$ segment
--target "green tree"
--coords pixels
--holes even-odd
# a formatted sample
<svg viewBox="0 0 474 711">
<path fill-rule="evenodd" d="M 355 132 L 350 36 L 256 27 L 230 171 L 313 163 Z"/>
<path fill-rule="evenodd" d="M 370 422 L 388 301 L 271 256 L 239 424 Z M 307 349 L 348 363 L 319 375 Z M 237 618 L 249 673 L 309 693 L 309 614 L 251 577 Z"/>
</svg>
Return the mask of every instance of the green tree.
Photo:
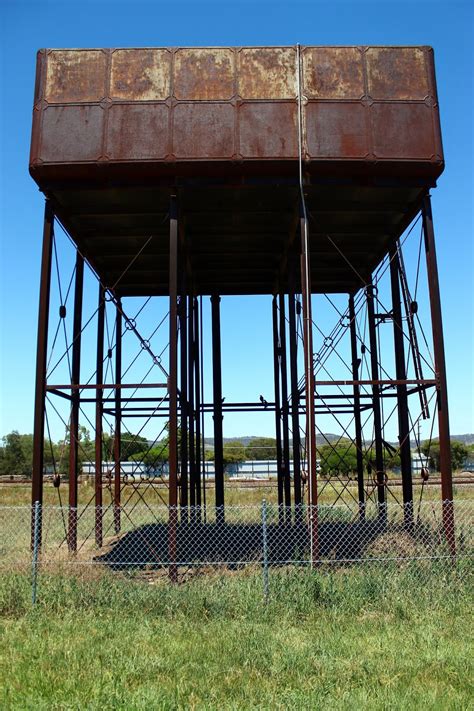
<svg viewBox="0 0 474 711">
<path fill-rule="evenodd" d="M 440 471 L 440 450 L 439 439 L 435 439 L 430 442 L 429 440 L 423 441 L 420 448 L 422 453 L 429 457 L 429 465 L 432 470 L 436 471 Z M 469 454 L 469 450 L 464 444 L 455 440 L 451 440 L 451 463 L 453 470 L 461 469 Z"/>
<path fill-rule="evenodd" d="M 320 461 L 321 473 L 327 476 L 338 474 L 348 475 L 357 471 L 357 451 L 355 445 L 351 443 L 339 443 L 334 445 L 324 445 L 317 448 L 317 456 Z"/>
<path fill-rule="evenodd" d="M 245 457 L 249 460 L 272 460 L 276 459 L 276 441 L 274 438 L 264 437 L 260 437 L 252 440 L 245 449 Z"/>
<path fill-rule="evenodd" d="M 2 450 L 2 454 L 0 458 L 0 472 L 2 475 L 17 476 L 31 476 L 31 462 L 25 452 L 22 440 L 24 436 L 20 435 L 18 431 L 14 430 L 2 438 L 3 445 Z"/>
<path fill-rule="evenodd" d="M 224 443 L 223 450 L 223 457 L 224 471 L 226 471 L 233 465 L 238 465 L 240 462 L 245 461 L 245 447 L 240 441 L 236 440 L 231 440 Z"/>
<path fill-rule="evenodd" d="M 128 432 L 122 432 L 121 436 L 122 450 L 122 457 L 127 461 L 136 461 L 136 454 L 146 451 L 148 447 L 148 442 L 147 438 L 138 435 L 134 435 Z"/>
</svg>

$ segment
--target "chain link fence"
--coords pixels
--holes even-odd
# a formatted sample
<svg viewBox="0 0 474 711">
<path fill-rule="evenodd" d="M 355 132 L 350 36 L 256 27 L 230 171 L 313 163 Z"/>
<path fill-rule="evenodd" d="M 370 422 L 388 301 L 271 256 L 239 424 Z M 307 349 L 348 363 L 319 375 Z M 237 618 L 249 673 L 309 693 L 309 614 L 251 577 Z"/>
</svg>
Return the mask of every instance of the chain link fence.
<svg viewBox="0 0 474 711">
<path fill-rule="evenodd" d="M 474 551 L 474 501 L 426 502 L 414 507 L 388 503 L 382 508 L 376 504 L 287 508 L 263 502 L 259 505 L 174 509 L 165 506 L 135 505 L 118 508 L 111 506 L 101 508 L 87 507 L 75 509 L 49 506 L 0 506 L 0 572 L 31 565 L 33 584 L 33 602 L 36 596 L 36 585 L 43 569 L 50 569 L 60 565 L 71 571 L 73 566 L 94 566 L 96 570 L 108 570 L 120 575 L 133 573 L 150 577 L 169 576 L 172 581 L 183 580 L 196 573 L 202 574 L 216 569 L 234 571 L 251 566 L 262 570 L 262 582 L 265 595 L 269 593 L 272 570 L 293 567 L 316 568 L 322 572 L 339 572 L 376 565 L 389 571 L 410 565 L 416 568 L 422 585 L 424 576 L 432 578 L 433 570 L 445 566 L 463 578 L 472 576 L 472 562 Z"/>
</svg>

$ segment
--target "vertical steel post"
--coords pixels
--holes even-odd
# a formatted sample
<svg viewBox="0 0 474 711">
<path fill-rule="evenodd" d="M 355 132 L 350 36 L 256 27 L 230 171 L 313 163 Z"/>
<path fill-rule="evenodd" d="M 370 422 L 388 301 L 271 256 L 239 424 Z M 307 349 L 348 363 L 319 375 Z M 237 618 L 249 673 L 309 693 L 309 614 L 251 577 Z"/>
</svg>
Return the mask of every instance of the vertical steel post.
<svg viewBox="0 0 474 711">
<path fill-rule="evenodd" d="M 365 498 L 364 473 L 362 432 L 360 402 L 360 387 L 354 383 L 353 388 L 354 416 L 355 437 L 358 487 L 359 515 L 361 519 L 365 518 Z M 351 348 L 352 370 L 352 377 L 354 381 L 359 380 L 359 366 L 360 362 L 358 357 L 357 344 L 356 317 L 355 312 L 354 297 L 351 293 L 349 297 L 349 310 L 350 332 Z"/>
<path fill-rule="evenodd" d="M 312 291 L 309 237 L 309 230 L 304 205 L 302 205 L 302 215 L 300 221 L 301 243 L 301 279 L 303 314 L 303 341 L 305 376 L 306 441 L 306 456 L 308 475 L 308 494 L 310 510 L 309 519 L 310 547 L 310 560 L 312 566 L 319 556 L 317 508 L 318 499 L 317 484 L 315 402 L 315 382 L 313 356 L 313 330 L 311 295 Z"/>
<path fill-rule="evenodd" d="M 224 523 L 224 474 L 223 451 L 223 426 L 222 403 L 221 346 L 220 311 L 220 296 L 214 294 L 211 298 L 212 327 L 213 375 L 213 407 L 214 429 L 214 454 L 215 476 L 216 521 Z"/>
<path fill-rule="evenodd" d="M 96 375 L 96 385 L 95 430 L 95 541 L 97 546 L 101 548 L 103 541 L 103 515 L 102 508 L 103 504 L 102 491 L 102 471 L 103 449 L 102 439 L 103 431 L 103 372 L 104 350 L 104 331 L 105 309 L 105 291 L 103 285 L 99 285 L 97 336 Z"/>
<path fill-rule="evenodd" d="M 199 310 L 197 298 L 194 298 L 194 354 L 195 376 L 194 380 L 195 386 L 195 411 L 196 415 L 195 420 L 195 476 L 196 506 L 201 507 L 201 414 L 201 399 L 200 344 Z"/>
<path fill-rule="evenodd" d="M 410 439 L 410 429 L 407 388 L 406 384 L 397 384 L 397 399 L 398 421 L 399 443 L 402 479 L 402 487 L 404 507 L 404 519 L 407 527 L 411 527 L 413 523 L 413 500 L 412 469 Z M 400 266 L 397 248 L 394 244 L 389 251 L 392 304 L 396 376 L 396 380 L 407 380 L 402 315 L 400 284 L 399 280 Z"/>
<path fill-rule="evenodd" d="M 291 491 L 290 468 L 289 441 L 288 390 L 287 357 L 286 336 L 285 295 L 280 292 L 279 297 L 280 333 L 280 347 L 281 387 L 282 409 L 283 449 L 283 470 L 284 492 L 284 501 L 286 509 L 286 515 L 291 517 Z"/>
<path fill-rule="evenodd" d="M 33 545 L 32 568 L 32 605 L 36 605 L 37 595 L 37 582 L 38 566 L 40 543 L 41 521 L 41 505 L 39 501 L 34 503 L 33 512 Z"/>
<path fill-rule="evenodd" d="M 182 515 L 187 511 L 188 503 L 188 424 L 187 420 L 188 414 L 188 390 L 187 383 L 188 379 L 187 332 L 187 301 L 185 291 L 184 278 L 180 300 L 179 314 L 180 328 L 180 425 L 181 434 L 180 447 L 181 469 L 180 483 L 181 499 L 180 499 Z"/>
<path fill-rule="evenodd" d="M 178 225 L 177 200 L 175 195 L 170 196 L 170 240 L 169 263 L 169 323 L 170 327 L 169 332 L 170 352 L 168 385 L 169 401 L 169 516 L 168 533 L 169 575 L 171 582 L 177 582 L 177 507 L 178 499 L 177 495 L 178 471 L 178 417 L 177 386 L 178 367 L 177 348 L 177 318 L 178 242 Z"/>
<path fill-rule="evenodd" d="M 206 470 L 205 447 L 205 427 L 204 404 L 204 364 L 203 341 L 203 308 L 202 295 L 200 295 L 199 300 L 200 324 L 200 351 L 201 373 L 201 402 L 202 406 L 201 411 L 201 425 L 202 447 L 202 496 L 204 511 L 204 522 L 206 522 L 207 515 L 206 512 Z"/>
<path fill-rule="evenodd" d="M 79 427 L 80 393 L 79 386 L 80 378 L 81 345 L 82 323 L 84 260 L 81 254 L 77 251 L 76 256 L 74 303 L 72 353 L 71 378 L 71 400 L 69 456 L 69 505 L 68 528 L 68 546 L 70 551 L 77 551 L 77 517 L 78 495 L 79 451 Z"/>
<path fill-rule="evenodd" d="M 279 518 L 281 517 L 283 502 L 284 501 L 283 466 L 282 434 L 281 429 L 281 401 L 280 378 L 280 349 L 279 326 L 277 298 L 275 295 L 272 301 L 273 346 L 274 383 L 275 399 L 275 430 L 276 444 L 277 466 L 277 491 L 279 511 Z"/>
<path fill-rule="evenodd" d="M 422 208 L 424 238 L 432 325 L 434 357 L 437 385 L 438 417 L 440 457 L 441 490 L 443 502 L 443 523 L 446 537 L 452 556 L 456 553 L 454 520 L 452 474 L 450 437 L 446 370 L 441 305 L 432 211 L 430 196 L 426 195 L 423 201 Z"/>
<path fill-rule="evenodd" d="M 196 469 L 195 446 L 195 391 L 194 378 L 195 374 L 194 319 L 194 299 L 192 295 L 189 295 L 188 300 L 188 403 L 189 425 L 188 423 L 189 441 L 189 461 L 190 483 L 190 502 L 192 515 L 195 516 L 196 512 Z"/>
<path fill-rule="evenodd" d="M 381 409 L 381 404 L 380 385 L 373 383 L 372 388 L 373 418 L 374 426 L 375 452 L 376 476 L 379 510 L 379 515 L 382 521 L 385 521 L 387 513 L 386 506 L 384 460 Z M 374 302 L 374 288 L 371 281 L 366 288 L 368 326 L 370 343 L 371 379 L 375 381 L 379 381 L 379 370 Z"/>
<path fill-rule="evenodd" d="M 121 465 L 122 445 L 121 441 L 122 435 L 121 430 L 122 422 L 121 401 L 122 363 L 122 306 L 120 298 L 116 304 L 116 337 L 115 360 L 115 383 L 117 387 L 115 389 L 115 417 L 114 440 L 114 528 L 116 534 L 121 530 Z"/>
<path fill-rule="evenodd" d="M 293 276 L 290 283 L 289 304 L 289 336 L 290 358 L 290 374 L 291 396 L 292 420 L 293 463 L 294 497 L 296 514 L 298 514 L 302 501 L 301 478 L 300 443 L 299 416 L 299 399 L 298 376 L 297 347 L 296 306 L 294 287 L 294 263 L 292 263 L 292 272 Z"/>
<path fill-rule="evenodd" d="M 35 396 L 34 415 L 34 434 L 32 480 L 32 506 L 37 502 L 42 503 L 43 497 L 44 442 L 46 393 L 46 376 L 49 316 L 51 275 L 54 216 L 50 203 L 46 199 L 44 217 L 42 255 L 38 320 Z M 32 511 L 31 545 L 34 546 L 34 529 L 35 517 Z M 41 529 L 39 535 L 41 541 Z"/>
</svg>

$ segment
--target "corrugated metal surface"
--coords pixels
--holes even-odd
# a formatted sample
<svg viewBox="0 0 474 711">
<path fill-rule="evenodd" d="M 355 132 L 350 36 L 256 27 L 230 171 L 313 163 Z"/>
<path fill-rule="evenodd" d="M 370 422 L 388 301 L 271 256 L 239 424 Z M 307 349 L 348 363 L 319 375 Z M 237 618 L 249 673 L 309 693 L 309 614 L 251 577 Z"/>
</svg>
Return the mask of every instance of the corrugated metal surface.
<svg viewBox="0 0 474 711">
<path fill-rule="evenodd" d="M 48 166 L 63 164 L 63 179 L 80 164 L 154 163 L 156 175 L 170 172 L 169 165 L 192 161 L 262 163 L 271 172 L 270 161 L 287 162 L 297 160 L 297 52 L 295 47 L 224 48 L 45 50 L 39 51 L 31 157 L 32 172 L 40 182 L 42 174 L 49 174 Z M 410 161 L 416 175 L 438 176 L 443 165 L 432 51 L 429 47 L 302 47 L 301 56 L 303 115 L 303 155 L 309 171 L 349 162 L 363 163 L 366 170 L 383 170 L 383 164 L 403 162 L 404 175 L 410 175 Z"/>
</svg>

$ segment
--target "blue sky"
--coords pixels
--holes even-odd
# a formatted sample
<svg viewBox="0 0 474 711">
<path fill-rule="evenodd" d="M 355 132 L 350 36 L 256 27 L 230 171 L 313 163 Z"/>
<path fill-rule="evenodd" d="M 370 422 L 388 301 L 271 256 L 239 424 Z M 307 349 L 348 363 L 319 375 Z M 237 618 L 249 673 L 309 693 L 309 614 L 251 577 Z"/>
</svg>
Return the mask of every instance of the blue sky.
<svg viewBox="0 0 474 711">
<path fill-rule="evenodd" d="M 29 2 L 2 0 L 0 7 L 1 70 L 3 107 L 1 114 L 1 189 L 0 436 L 13 429 L 32 432 L 36 328 L 43 199 L 28 173 L 28 162 L 36 51 L 39 47 L 80 47 L 214 45 L 363 44 L 428 44 L 434 46 L 446 166 L 433 198 L 445 332 L 452 433 L 474 432 L 473 351 L 473 137 L 473 3 L 435 0 L 331 2 L 267 1 L 180 2 L 100 0 L 73 0 Z M 268 394 L 272 376 L 264 362 L 269 362 L 270 319 L 269 300 L 228 300 L 223 306 L 224 393 L 231 399 L 240 395 L 257 399 L 264 388 Z M 224 434 L 271 434 L 271 420 L 258 422 L 248 416 L 231 420 Z M 235 379 L 236 368 L 245 373 L 245 387 Z M 262 346 L 247 336 L 256 333 L 262 334 Z"/>
</svg>

